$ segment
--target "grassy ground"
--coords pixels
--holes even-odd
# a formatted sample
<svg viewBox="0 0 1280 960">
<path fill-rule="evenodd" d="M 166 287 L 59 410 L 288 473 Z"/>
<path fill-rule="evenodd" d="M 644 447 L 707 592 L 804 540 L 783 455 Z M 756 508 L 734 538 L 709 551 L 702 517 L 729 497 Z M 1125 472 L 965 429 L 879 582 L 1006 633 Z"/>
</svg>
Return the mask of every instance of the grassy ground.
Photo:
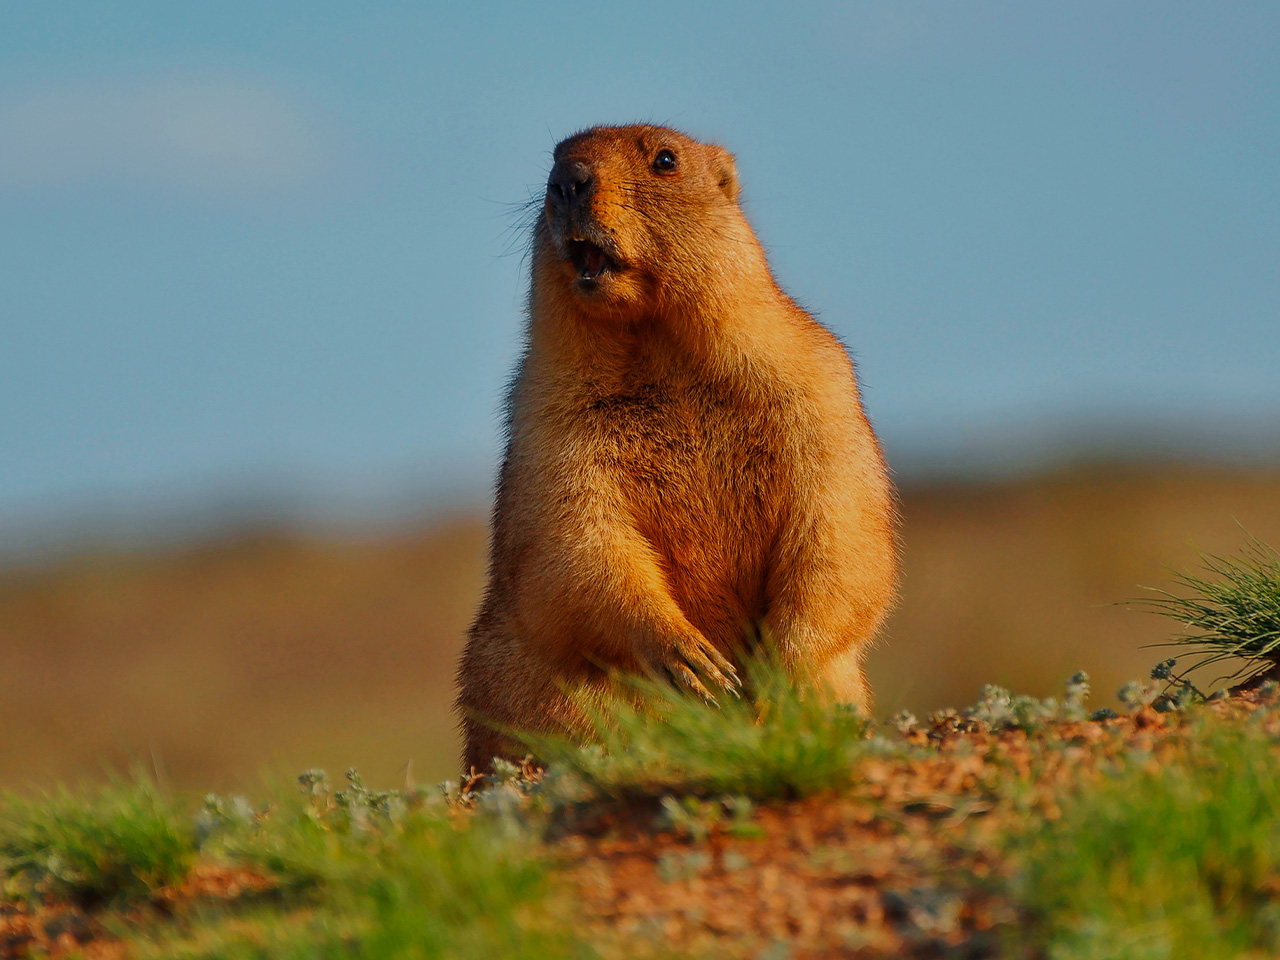
<svg viewBox="0 0 1280 960">
<path fill-rule="evenodd" d="M 852 714 L 829 710 L 761 668 L 755 704 L 721 711 L 655 687 L 647 723 L 630 709 L 611 718 L 597 747 L 553 746 L 549 769 L 504 767 L 485 785 L 451 782 L 427 789 L 371 791 L 352 770 L 340 785 L 313 770 L 265 801 L 212 796 L 195 805 L 172 799 L 143 778 L 79 793 L 9 796 L 0 811 L 0 858 L 6 876 L 0 910 L 0 956 L 245 958 L 610 957 L 871 957 L 1224 958 L 1274 956 L 1280 949 L 1280 704 L 1275 683 L 1184 707 L 1149 684 L 1130 691 L 1131 713 L 1087 713 L 1088 680 L 1077 674 L 1061 697 L 1036 701 L 990 687 L 974 707 L 878 727 Z"/>
</svg>

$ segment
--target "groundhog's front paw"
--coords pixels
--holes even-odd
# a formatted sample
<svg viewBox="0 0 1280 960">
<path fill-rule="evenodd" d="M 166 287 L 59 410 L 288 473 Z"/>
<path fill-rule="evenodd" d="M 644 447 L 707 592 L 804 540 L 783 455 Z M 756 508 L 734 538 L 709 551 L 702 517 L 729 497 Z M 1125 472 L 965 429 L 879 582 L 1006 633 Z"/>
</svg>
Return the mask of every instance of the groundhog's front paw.
<svg viewBox="0 0 1280 960">
<path fill-rule="evenodd" d="M 697 694 L 713 704 L 716 700 L 702 680 L 709 680 L 735 696 L 740 696 L 741 682 L 732 663 L 704 637 L 699 634 L 672 642 L 655 643 L 642 653 L 641 659 L 654 674 L 667 675 L 679 685 Z"/>
</svg>

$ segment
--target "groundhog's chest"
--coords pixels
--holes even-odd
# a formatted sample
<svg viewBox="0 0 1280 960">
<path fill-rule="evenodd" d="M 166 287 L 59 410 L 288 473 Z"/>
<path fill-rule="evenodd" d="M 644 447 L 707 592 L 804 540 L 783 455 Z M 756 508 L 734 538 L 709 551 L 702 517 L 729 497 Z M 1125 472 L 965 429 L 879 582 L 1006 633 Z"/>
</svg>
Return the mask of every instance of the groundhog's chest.
<svg viewBox="0 0 1280 960">
<path fill-rule="evenodd" d="M 582 420 L 602 482 L 614 484 L 634 523 L 667 563 L 672 574 L 687 590 L 700 592 L 729 590 L 747 602 L 759 585 L 775 535 L 780 511 L 785 510 L 789 491 L 789 443 L 783 409 L 735 390 L 731 384 L 658 381 L 631 390 L 598 394 L 583 405 Z"/>
<path fill-rule="evenodd" d="M 629 391 L 590 396 L 584 404 L 583 427 L 592 438 L 601 464 L 634 489 L 661 496 L 678 493 L 699 495 L 699 490 L 718 498 L 735 499 L 730 492 L 769 483 L 777 472 L 778 460 L 787 445 L 778 411 L 723 384 L 651 383 Z"/>
</svg>

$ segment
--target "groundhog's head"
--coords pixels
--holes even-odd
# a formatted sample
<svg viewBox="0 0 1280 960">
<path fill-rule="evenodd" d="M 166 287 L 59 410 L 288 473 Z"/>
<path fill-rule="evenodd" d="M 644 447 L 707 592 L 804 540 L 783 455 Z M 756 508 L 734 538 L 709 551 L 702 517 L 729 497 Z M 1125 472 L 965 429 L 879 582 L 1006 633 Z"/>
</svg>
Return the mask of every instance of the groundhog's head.
<svg viewBox="0 0 1280 960">
<path fill-rule="evenodd" d="M 702 295 L 704 285 L 725 273 L 725 258 L 735 258 L 735 241 L 753 240 L 737 205 L 738 185 L 733 157 L 721 147 L 701 143 L 664 126 L 594 127 L 566 139 L 556 147 L 542 214 L 535 230 L 535 282 L 554 297 L 569 297 L 588 312 L 622 317 Z"/>
</svg>

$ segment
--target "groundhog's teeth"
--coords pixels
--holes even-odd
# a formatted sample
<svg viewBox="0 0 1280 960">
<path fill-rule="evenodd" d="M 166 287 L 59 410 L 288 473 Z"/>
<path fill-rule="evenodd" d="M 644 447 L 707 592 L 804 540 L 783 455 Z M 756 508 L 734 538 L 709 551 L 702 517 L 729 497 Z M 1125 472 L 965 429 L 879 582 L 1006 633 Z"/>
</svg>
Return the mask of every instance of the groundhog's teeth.
<svg viewBox="0 0 1280 960">
<path fill-rule="evenodd" d="M 602 250 L 594 245 L 585 242 L 581 249 L 581 277 L 585 279 L 593 279 L 599 277 L 604 271 L 607 265 L 607 260 Z"/>
</svg>

